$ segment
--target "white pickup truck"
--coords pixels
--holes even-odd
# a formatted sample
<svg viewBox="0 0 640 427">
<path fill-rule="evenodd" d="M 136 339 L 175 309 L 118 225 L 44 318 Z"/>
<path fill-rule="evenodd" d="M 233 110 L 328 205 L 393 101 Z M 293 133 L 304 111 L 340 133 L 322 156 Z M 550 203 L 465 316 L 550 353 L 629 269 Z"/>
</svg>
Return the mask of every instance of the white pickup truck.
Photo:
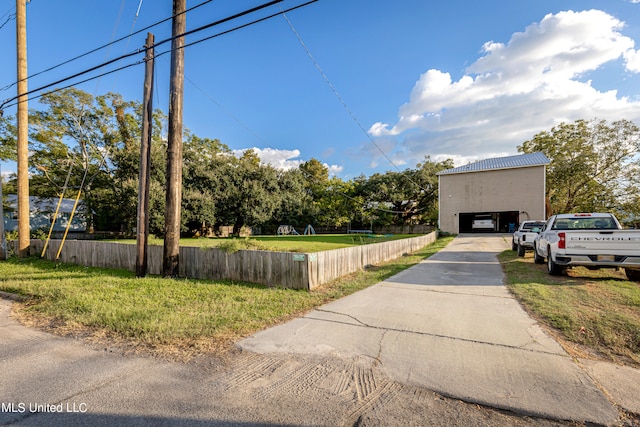
<svg viewBox="0 0 640 427">
<path fill-rule="evenodd" d="M 577 213 L 573 214 L 561 214 L 550 217 L 534 242 L 534 262 L 539 263 L 544 263 L 546 258 L 549 275 L 561 275 L 567 267 L 576 266 L 584 266 L 591 269 L 608 268 L 624 268 L 629 280 L 640 280 L 640 230 L 624 230 L 614 215 L 606 213 Z"/>
<path fill-rule="evenodd" d="M 545 221 L 527 220 L 522 222 L 512 236 L 512 250 L 517 250 L 517 254 L 521 257 L 525 256 L 526 250 L 532 250 L 534 241 L 538 234 L 545 224 Z"/>
</svg>

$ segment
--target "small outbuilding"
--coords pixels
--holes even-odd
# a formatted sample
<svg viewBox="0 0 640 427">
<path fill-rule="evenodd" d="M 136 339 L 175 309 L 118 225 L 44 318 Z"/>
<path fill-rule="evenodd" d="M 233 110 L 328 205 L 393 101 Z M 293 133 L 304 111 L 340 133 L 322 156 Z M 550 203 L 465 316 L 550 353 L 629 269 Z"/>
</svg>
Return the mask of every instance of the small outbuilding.
<svg viewBox="0 0 640 427">
<path fill-rule="evenodd" d="M 59 200 L 56 198 L 50 198 L 29 196 L 30 220 L 30 226 L 31 230 L 43 230 L 47 232 L 50 230 L 52 222 L 54 223 L 53 231 L 65 231 L 70 220 L 69 232 L 86 232 L 86 220 L 85 216 L 86 208 L 83 201 L 80 202 L 74 214 L 72 215 L 75 200 L 64 198 L 61 203 L 58 209 L 57 217 L 54 218 Z M 17 204 L 17 195 L 11 194 L 6 196 L 6 200 L 7 204 L 4 210 L 4 226 L 6 231 L 17 231 L 18 227 Z"/>
<path fill-rule="evenodd" d="M 442 231 L 455 234 L 478 232 L 512 232 L 522 220 L 545 219 L 546 166 L 551 162 L 542 152 L 481 160 L 477 162 L 439 172 L 439 227 Z"/>
</svg>

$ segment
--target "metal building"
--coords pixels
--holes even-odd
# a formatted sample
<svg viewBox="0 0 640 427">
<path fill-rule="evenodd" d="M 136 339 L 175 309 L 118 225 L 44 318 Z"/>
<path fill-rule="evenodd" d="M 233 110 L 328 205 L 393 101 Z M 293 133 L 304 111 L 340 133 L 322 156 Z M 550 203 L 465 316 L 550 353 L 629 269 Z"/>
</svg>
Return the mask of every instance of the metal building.
<svg viewBox="0 0 640 427">
<path fill-rule="evenodd" d="M 454 234 L 476 232 L 511 232 L 522 221 L 532 219 L 545 219 L 546 167 L 551 161 L 541 152 L 482 160 L 477 162 L 439 172 L 439 227 L 442 231 Z"/>
</svg>

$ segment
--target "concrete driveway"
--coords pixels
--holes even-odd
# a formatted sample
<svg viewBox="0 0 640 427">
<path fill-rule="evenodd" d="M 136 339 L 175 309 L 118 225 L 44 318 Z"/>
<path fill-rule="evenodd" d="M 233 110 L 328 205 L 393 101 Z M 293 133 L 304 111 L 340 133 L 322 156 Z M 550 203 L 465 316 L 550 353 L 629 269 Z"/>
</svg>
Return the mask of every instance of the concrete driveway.
<svg viewBox="0 0 640 427">
<path fill-rule="evenodd" d="M 117 347 L 94 347 L 81 340 L 58 337 L 22 326 L 10 316 L 11 303 L 0 298 L 0 425 L 49 426 L 53 425 L 222 426 L 370 426 L 443 425 L 542 426 L 575 425 L 557 420 L 570 420 L 616 426 L 622 419 L 595 383 L 621 408 L 640 414 L 640 373 L 634 369 L 584 360 L 578 365 L 521 310 L 502 284 L 502 273 L 494 255 L 507 247 L 504 236 L 460 236 L 439 254 L 376 286 L 312 311 L 307 316 L 259 333 L 239 343 L 243 350 L 223 360 L 202 358 L 187 364 L 121 354 Z M 513 411 L 496 411 L 460 400 Z"/>
<path fill-rule="evenodd" d="M 618 415 L 617 411 L 586 372 L 549 336 L 524 311 L 504 286 L 503 273 L 495 255 L 509 248 L 508 238 L 501 235 L 461 235 L 440 252 L 416 266 L 370 288 L 312 311 L 306 316 L 256 334 L 238 344 L 244 349 L 261 353 L 317 354 L 332 355 L 344 358 L 364 358 L 379 366 L 393 380 L 426 388 L 444 395 L 497 408 L 561 420 L 570 420 L 608 425 L 614 423 Z"/>
</svg>

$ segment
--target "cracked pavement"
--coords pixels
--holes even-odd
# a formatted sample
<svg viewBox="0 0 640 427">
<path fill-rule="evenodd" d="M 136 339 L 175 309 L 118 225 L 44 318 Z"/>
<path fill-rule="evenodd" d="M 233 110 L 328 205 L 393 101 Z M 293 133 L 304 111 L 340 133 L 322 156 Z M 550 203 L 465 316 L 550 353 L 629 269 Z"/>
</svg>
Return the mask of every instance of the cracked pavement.
<svg viewBox="0 0 640 427">
<path fill-rule="evenodd" d="M 368 360 L 392 380 L 404 384 L 426 388 L 442 395 L 505 410 L 546 418 L 612 425 L 618 416 L 617 410 L 585 371 L 525 312 L 503 284 L 504 276 L 496 255 L 509 247 L 507 240 L 499 235 L 462 235 L 437 254 L 415 266 L 372 287 L 314 310 L 306 316 L 258 333 L 240 342 L 241 349 L 264 354 L 290 354 L 321 355 L 358 360 Z"/>
<path fill-rule="evenodd" d="M 502 272 L 494 256 L 507 246 L 503 236 L 458 237 L 441 253 L 375 286 L 310 312 L 307 316 L 261 332 L 239 343 L 241 348 L 222 359 L 206 356 L 187 364 L 121 354 L 117 347 L 96 348 L 78 339 L 64 338 L 23 326 L 10 316 L 11 303 L 0 299 L 0 425 L 51 426 L 171 425 L 180 426 L 395 426 L 418 425 L 445 426 L 558 426 L 583 424 L 632 426 L 628 413 L 640 414 L 640 370 L 592 361 L 574 361 L 526 315 L 502 285 Z M 616 410 L 595 385 L 595 381 L 626 413 Z M 45 405 L 43 409 L 31 410 L 31 405 Z"/>
</svg>

